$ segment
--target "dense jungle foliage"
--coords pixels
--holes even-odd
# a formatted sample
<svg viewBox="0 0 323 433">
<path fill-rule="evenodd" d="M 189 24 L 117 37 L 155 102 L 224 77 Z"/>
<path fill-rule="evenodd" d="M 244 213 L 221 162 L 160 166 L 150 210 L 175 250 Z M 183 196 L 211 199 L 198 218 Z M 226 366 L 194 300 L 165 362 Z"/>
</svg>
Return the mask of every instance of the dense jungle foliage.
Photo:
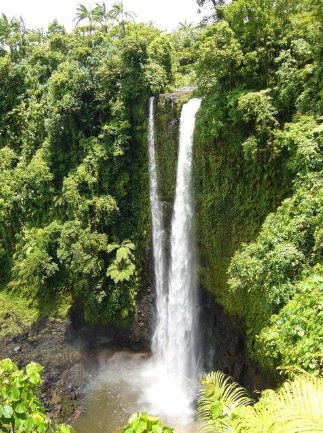
<svg viewBox="0 0 323 433">
<path fill-rule="evenodd" d="M 151 26 L 126 22 L 130 14 L 122 10 L 122 21 L 116 10 L 114 17 L 119 24 L 113 25 L 103 17 L 80 6 L 77 15 L 79 21 L 89 19 L 89 24 L 68 33 L 55 21 L 49 26 L 47 32 L 27 31 L 19 20 L 3 15 L 0 20 L 0 277 L 2 285 L 42 305 L 59 296 L 69 296 L 81 306 L 87 319 L 94 322 L 124 323 L 131 320 L 137 290 L 144 280 L 144 253 L 149 237 L 150 221 L 146 143 L 146 104 L 148 96 L 164 91 L 173 81 L 172 45 L 170 39 Z"/>
<path fill-rule="evenodd" d="M 301 368 L 318 376 L 323 371 L 323 336 L 322 331 L 323 309 L 323 116 L 323 2 L 316 0 L 236 0 L 228 5 L 216 4 L 216 21 L 202 32 L 195 47 L 197 81 L 200 93 L 204 98 L 197 124 L 195 158 L 195 185 L 197 193 L 198 232 L 202 282 L 229 313 L 240 316 L 246 324 L 250 353 L 268 371 L 277 368 Z"/>
<path fill-rule="evenodd" d="M 198 6 L 211 5 L 212 13 L 198 27 L 184 22 L 170 35 L 148 25 L 132 23 L 134 16 L 116 4 L 111 12 L 99 3 L 92 11 L 80 4 L 76 18 L 79 24 L 70 34 L 56 21 L 45 31 L 27 30 L 20 20 L 1 15 L 0 26 L 0 278 L 3 289 L 17 293 L 39 305 L 64 297 L 78 303 L 89 321 L 122 324 L 131 322 L 138 288 L 146 286 L 145 250 L 149 243 L 150 221 L 146 138 L 148 97 L 184 85 L 198 85 L 198 94 L 204 98 L 197 122 L 194 168 L 201 283 L 230 314 L 241 316 L 246 324 L 250 353 L 266 370 L 302 368 L 316 375 L 322 374 L 323 256 L 323 190 L 322 186 L 323 110 L 323 6 L 321 0 L 235 0 L 231 2 L 199 0 Z M 171 201 L 174 173 L 162 183 L 162 196 Z M 166 166 L 174 167 L 174 147 L 162 151 Z"/>
</svg>

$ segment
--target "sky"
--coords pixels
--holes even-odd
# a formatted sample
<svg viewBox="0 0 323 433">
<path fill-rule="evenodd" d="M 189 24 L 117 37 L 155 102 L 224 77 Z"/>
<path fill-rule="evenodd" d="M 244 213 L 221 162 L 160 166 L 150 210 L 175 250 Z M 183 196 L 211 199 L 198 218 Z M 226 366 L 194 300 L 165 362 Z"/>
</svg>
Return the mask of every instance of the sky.
<svg viewBox="0 0 323 433">
<path fill-rule="evenodd" d="M 52 21 L 56 18 L 61 23 L 69 30 L 74 26 L 73 20 L 78 3 L 82 3 L 86 6 L 94 6 L 96 0 L 0 0 L 0 13 L 5 13 L 8 17 L 17 16 L 22 16 L 28 28 L 47 28 L 48 23 Z M 137 16 L 136 22 L 151 22 L 155 25 L 163 30 L 170 30 L 175 29 L 179 22 L 190 22 L 195 23 L 201 21 L 201 15 L 197 13 L 198 8 L 195 0 L 124 0 L 125 9 L 135 12 Z M 112 4 L 115 0 L 106 0 L 107 7 Z"/>
</svg>

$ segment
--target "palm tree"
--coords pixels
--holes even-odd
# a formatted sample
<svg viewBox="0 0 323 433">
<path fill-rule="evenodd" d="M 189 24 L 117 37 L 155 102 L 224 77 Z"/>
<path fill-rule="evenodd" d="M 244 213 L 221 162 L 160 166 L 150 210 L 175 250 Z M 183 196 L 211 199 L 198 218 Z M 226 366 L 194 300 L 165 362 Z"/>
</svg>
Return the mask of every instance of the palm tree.
<svg viewBox="0 0 323 433">
<path fill-rule="evenodd" d="M 20 30 L 21 24 L 18 19 L 14 17 L 10 19 L 3 13 L 0 17 L 0 44 L 3 48 L 8 46 L 11 53 L 14 51 L 15 47 L 19 41 L 20 37 Z"/>
<path fill-rule="evenodd" d="M 178 26 L 179 30 L 182 31 L 186 32 L 192 30 L 194 26 L 193 25 L 192 23 L 188 23 L 186 19 L 184 22 L 180 22 Z"/>
<path fill-rule="evenodd" d="M 184 47 L 190 47 L 192 46 L 194 42 L 194 38 L 195 28 L 193 24 L 189 23 L 185 20 L 184 22 L 180 22 L 178 26 L 178 31 L 180 36 L 181 34 L 181 39 L 183 42 Z"/>
<path fill-rule="evenodd" d="M 93 10 L 93 16 L 95 21 L 100 23 L 103 27 L 104 31 L 107 32 L 108 28 L 108 23 L 110 19 L 110 11 L 108 11 L 105 2 L 100 3 L 96 3 L 96 5 L 94 9 Z"/>
<path fill-rule="evenodd" d="M 93 28 L 93 23 L 95 20 L 94 14 L 94 10 L 88 8 L 84 5 L 83 4 L 79 4 L 77 8 L 77 12 L 74 21 L 76 21 L 76 25 L 80 23 L 81 21 L 88 20 L 88 28 L 91 35 Z"/>
<path fill-rule="evenodd" d="M 125 34 L 125 24 L 129 22 L 130 21 L 134 21 L 136 16 L 137 15 L 133 12 L 124 10 L 124 4 L 122 0 L 119 0 L 112 5 L 112 9 L 109 11 L 109 15 L 111 19 L 115 21 L 122 27 L 123 31 L 123 37 Z"/>
<path fill-rule="evenodd" d="M 20 15 L 20 30 L 21 44 L 24 45 L 26 44 L 26 37 L 28 33 L 28 31 L 24 20 Z"/>
</svg>

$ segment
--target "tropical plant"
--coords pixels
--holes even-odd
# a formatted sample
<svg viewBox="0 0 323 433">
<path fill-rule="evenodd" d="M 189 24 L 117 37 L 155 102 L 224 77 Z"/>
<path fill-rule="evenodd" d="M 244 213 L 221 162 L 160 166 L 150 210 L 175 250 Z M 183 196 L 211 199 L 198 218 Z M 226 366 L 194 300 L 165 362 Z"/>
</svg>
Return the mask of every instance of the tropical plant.
<svg viewBox="0 0 323 433">
<path fill-rule="evenodd" d="M 220 371 L 216 371 L 208 374 L 208 375 L 201 379 L 201 386 L 198 402 L 198 416 L 203 422 L 202 432 L 215 431 L 220 431 L 228 426 L 232 418 L 236 415 L 239 408 L 250 405 L 253 401 L 247 394 L 244 388 L 241 387 L 229 377 Z"/>
<path fill-rule="evenodd" d="M 260 400 L 254 404 L 247 396 L 246 391 L 233 382 L 221 372 L 216 372 L 210 374 L 202 380 L 203 387 L 201 391 L 198 406 L 198 413 L 203 422 L 202 432 L 234 433 L 323 433 L 323 413 L 322 409 L 323 393 L 323 379 L 310 376 L 299 376 L 285 382 L 278 391 L 266 390 L 262 393 Z"/>
<path fill-rule="evenodd" d="M 88 22 L 88 28 L 90 35 L 95 27 L 93 25 L 95 21 L 95 16 L 94 9 L 87 8 L 84 4 L 79 4 L 77 8 L 77 12 L 74 21 L 76 21 L 76 25 L 85 20 L 89 21 Z"/>
<path fill-rule="evenodd" d="M 322 331 L 323 309 L 323 268 L 316 266 L 311 276 L 301 280 L 297 285 L 298 293 L 280 311 L 278 315 L 273 315 L 270 320 L 270 324 L 262 330 L 256 339 L 255 348 L 257 352 L 262 354 L 261 358 L 261 362 L 264 369 L 274 369 L 275 365 L 280 365 L 280 368 L 284 371 L 295 368 L 301 368 L 316 376 L 322 375 L 323 371 L 323 340 Z"/>
<path fill-rule="evenodd" d="M 9 19 L 3 12 L 0 18 L 0 47 L 4 48 L 8 47 L 11 53 L 13 53 L 20 39 L 21 22 L 15 17 Z"/>
<path fill-rule="evenodd" d="M 129 240 L 124 240 L 121 244 L 115 243 L 108 245 L 107 250 L 110 253 L 116 249 L 116 254 L 115 258 L 112 263 L 107 270 L 107 275 L 116 283 L 123 281 L 129 281 L 133 275 L 135 271 L 135 265 L 133 262 L 134 257 L 133 252 L 135 245 Z"/>
<path fill-rule="evenodd" d="M 96 3 L 96 5 L 94 9 L 93 10 L 93 16 L 95 21 L 101 24 L 103 28 L 105 33 L 108 31 L 109 22 L 111 18 L 110 15 L 110 11 L 107 9 L 105 1 L 101 3 Z"/>
<path fill-rule="evenodd" d="M 122 429 L 122 433 L 173 433 L 174 429 L 167 427 L 162 423 L 158 417 L 151 416 L 146 413 L 136 413 L 131 416 L 127 425 Z"/>
<path fill-rule="evenodd" d="M 277 400 L 273 405 L 273 417 L 276 425 L 275 430 L 277 433 L 283 431 L 287 433 L 310 432 L 312 433 L 323 432 L 323 412 L 322 408 L 323 400 L 323 378 L 314 378 L 309 375 L 297 377 L 284 383 L 277 393 Z"/>
<path fill-rule="evenodd" d="M 135 20 L 136 16 L 135 12 L 125 10 L 123 0 L 119 0 L 113 4 L 111 10 L 109 11 L 109 15 L 112 20 L 117 22 L 121 27 L 123 36 L 125 35 L 126 29 L 126 25 L 127 23 Z"/>
<path fill-rule="evenodd" d="M 23 433 L 27 432 L 38 433 L 73 433 L 72 428 L 65 424 L 53 426 L 51 420 L 46 414 L 44 409 L 38 396 L 40 386 L 42 382 L 40 373 L 44 367 L 34 362 L 29 363 L 24 369 L 19 370 L 16 364 L 9 359 L 0 360 L 0 433 Z"/>
<path fill-rule="evenodd" d="M 323 413 L 322 409 L 323 393 L 323 380 L 309 376 L 300 376 L 291 381 L 285 382 L 281 388 L 276 392 L 268 390 L 264 392 L 260 400 L 252 407 L 246 408 L 240 412 L 238 417 L 233 420 L 232 424 L 236 433 L 301 433 L 305 432 L 312 433 L 323 433 Z"/>
</svg>

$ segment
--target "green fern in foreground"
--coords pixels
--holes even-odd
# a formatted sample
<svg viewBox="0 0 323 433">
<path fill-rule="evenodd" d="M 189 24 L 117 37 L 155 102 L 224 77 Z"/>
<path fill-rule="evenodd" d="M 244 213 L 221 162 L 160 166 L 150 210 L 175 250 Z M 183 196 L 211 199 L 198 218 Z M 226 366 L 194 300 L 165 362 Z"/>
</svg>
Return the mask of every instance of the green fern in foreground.
<svg viewBox="0 0 323 433">
<path fill-rule="evenodd" d="M 241 387 L 229 377 L 223 373 L 218 371 L 216 372 L 211 372 L 201 380 L 202 387 L 200 391 L 200 395 L 198 401 L 198 413 L 199 417 L 203 422 L 202 432 L 223 431 L 230 431 L 230 421 L 235 415 L 240 408 L 250 405 L 253 401 L 248 396 L 244 388 Z"/>
<path fill-rule="evenodd" d="M 202 387 L 198 404 L 198 411 L 200 418 L 203 422 L 202 432 L 233 433 L 323 433 L 323 379 L 310 376 L 300 376 L 285 382 L 278 391 L 268 390 L 264 391 L 259 401 L 253 405 L 251 399 L 247 396 L 246 391 L 221 372 L 208 374 L 202 381 Z"/>
</svg>

